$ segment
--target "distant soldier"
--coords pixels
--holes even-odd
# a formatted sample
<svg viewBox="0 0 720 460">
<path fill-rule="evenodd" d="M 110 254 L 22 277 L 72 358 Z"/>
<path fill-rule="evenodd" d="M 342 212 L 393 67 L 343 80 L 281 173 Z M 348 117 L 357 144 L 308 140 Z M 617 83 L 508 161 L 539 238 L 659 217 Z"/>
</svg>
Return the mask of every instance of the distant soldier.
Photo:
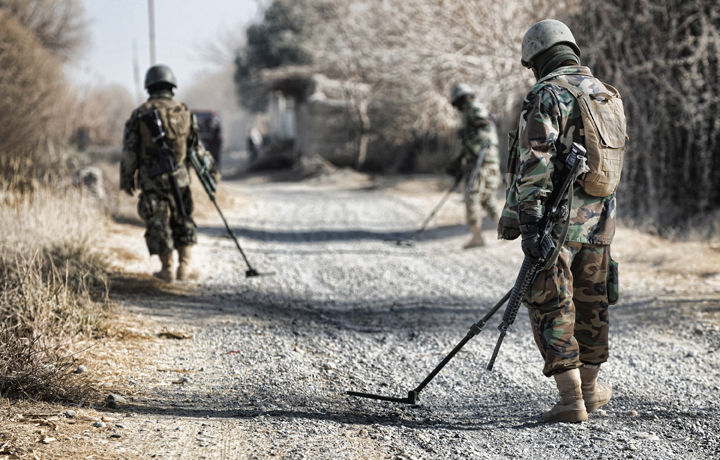
<svg viewBox="0 0 720 460">
<path fill-rule="evenodd" d="M 481 232 L 481 221 L 479 210 L 480 204 L 496 223 L 501 214 L 501 206 L 493 196 L 502 183 L 502 178 L 499 165 L 498 136 L 495 124 L 486 108 L 474 98 L 475 94 L 469 85 L 462 83 L 453 87 L 451 93 L 451 104 L 463 114 L 459 134 L 460 152 L 455 156 L 450 168 L 451 173 L 461 175 L 465 186 L 466 219 L 473 235 L 471 239 L 463 248 L 468 249 L 485 245 Z"/>
<path fill-rule="evenodd" d="M 552 409 L 542 414 L 543 421 L 552 422 L 576 422 L 587 420 L 588 414 L 611 400 L 612 388 L 598 381 L 600 365 L 608 360 L 608 305 L 617 301 L 617 269 L 610 256 L 610 246 L 615 232 L 616 206 L 615 190 L 619 182 L 626 137 L 623 106 L 617 90 L 593 77 L 589 68 L 580 65 L 580 50 L 569 28 L 558 20 L 543 20 L 531 27 L 522 40 L 522 65 L 532 70 L 538 82 L 524 98 L 518 130 L 511 136 L 508 164 L 507 198 L 498 230 L 502 239 L 514 239 L 522 235 L 522 251 L 531 259 L 540 259 L 539 231 L 547 197 L 552 193 L 556 174 L 575 142 L 587 149 L 588 171 L 576 181 L 567 199 L 569 209 L 565 221 L 553 229 L 554 244 L 560 247 L 555 263 L 537 273 L 525 297 L 535 341 L 544 359 L 544 374 L 555 379 L 561 399 Z"/>
<path fill-rule="evenodd" d="M 156 65 L 148 69 L 145 80 L 145 88 L 149 94 L 149 100 L 133 111 L 125 126 L 120 174 L 120 188 L 132 197 L 137 187 L 141 190 L 137 211 L 146 225 L 145 240 L 151 255 L 158 254 L 162 264 L 161 270 L 153 275 L 166 282 L 185 281 L 191 277 L 191 246 L 197 242 L 195 226 L 192 216 L 193 202 L 191 194 L 187 152 L 194 148 L 201 157 L 211 157 L 207 160 L 212 164 L 212 158 L 199 142 L 196 119 L 185 104 L 173 100 L 173 91 L 177 84 L 173 73 L 168 66 Z M 170 164 L 174 165 L 174 171 L 167 172 L 167 159 L 162 157 L 162 149 L 158 148 L 157 139 L 153 139 L 147 119 L 157 109 L 169 146 L 175 154 Z M 173 249 L 178 251 L 179 265 L 176 272 L 173 266 Z M 182 203 L 176 201 L 174 190 L 178 190 Z"/>
<path fill-rule="evenodd" d="M 249 156 L 249 160 L 251 164 L 255 163 L 259 157 L 262 149 L 263 139 L 262 135 L 256 127 L 252 127 L 249 131 L 247 139 L 247 148 Z"/>
<path fill-rule="evenodd" d="M 198 123 L 198 131 L 201 142 L 213 157 L 216 167 L 220 170 L 221 160 L 221 155 L 223 139 L 222 132 L 222 125 L 219 114 L 214 111 L 193 111 Z"/>
</svg>

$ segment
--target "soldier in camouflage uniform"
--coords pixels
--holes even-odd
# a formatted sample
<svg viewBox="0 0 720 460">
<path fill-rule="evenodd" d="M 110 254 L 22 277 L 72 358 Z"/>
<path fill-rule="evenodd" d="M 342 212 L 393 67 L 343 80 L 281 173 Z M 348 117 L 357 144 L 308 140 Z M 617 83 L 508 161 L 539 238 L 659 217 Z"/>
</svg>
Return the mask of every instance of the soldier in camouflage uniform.
<svg viewBox="0 0 720 460">
<path fill-rule="evenodd" d="M 589 195 L 577 182 L 573 189 L 574 194 L 568 234 L 554 266 L 538 274 L 525 298 L 536 343 L 544 359 L 544 375 L 555 378 L 562 399 L 552 409 L 542 415 L 543 420 L 573 422 L 587 420 L 587 413 L 610 401 L 612 391 L 610 386 L 597 381 L 600 365 L 608 360 L 608 310 L 607 279 L 611 243 L 615 232 L 616 210 L 616 194 L 601 198 Z M 604 85 L 592 75 L 589 68 L 580 66 L 580 51 L 568 27 L 559 21 L 546 20 L 534 25 L 523 38 L 523 65 L 532 69 L 538 81 L 523 101 L 518 130 L 510 135 L 506 202 L 498 228 L 500 239 L 514 239 L 522 235 L 522 249 L 526 254 L 537 257 L 537 225 L 544 211 L 544 201 L 553 190 L 553 173 L 559 160 L 570 150 L 573 142 L 584 145 L 583 124 L 577 99 L 563 85 L 572 85 L 584 91 L 596 94 L 605 90 Z M 557 237 L 561 231 L 557 226 L 554 233 Z"/>
<path fill-rule="evenodd" d="M 481 205 L 496 223 L 500 217 L 501 207 L 493 196 L 501 184 L 502 178 L 499 166 L 499 158 L 497 130 L 488 110 L 479 102 L 474 100 L 474 91 L 466 84 L 461 83 L 452 88 L 451 95 L 451 102 L 462 114 L 461 128 L 458 133 L 460 145 L 459 153 L 455 157 L 449 169 L 452 174 L 461 174 L 466 186 L 465 194 L 466 214 L 466 219 L 473 235 L 471 239 L 463 248 L 468 249 L 485 245 L 481 232 L 481 219 L 478 211 Z M 471 177 L 476 164 L 479 169 L 471 183 Z M 481 165 L 477 165 L 478 160 L 480 155 L 484 155 Z"/>
<path fill-rule="evenodd" d="M 177 86 L 174 74 L 168 66 L 158 65 L 150 68 L 146 74 L 145 87 L 149 94 L 149 99 L 132 113 L 125 126 L 120 173 L 120 188 L 132 197 L 138 187 L 141 191 L 137 212 L 146 224 L 145 240 L 151 256 L 157 254 L 162 262 L 161 270 L 153 275 L 167 282 L 186 281 L 193 275 L 191 268 L 191 246 L 197 242 L 196 229 L 192 218 L 193 204 L 190 186 L 189 160 L 187 152 L 194 148 L 201 157 L 211 157 L 198 140 L 197 122 L 186 105 L 173 99 L 173 89 Z M 152 168 L 160 162 L 157 148 L 147 127 L 140 117 L 156 109 L 159 113 L 169 144 L 176 154 L 174 160 L 177 170 L 173 173 L 153 175 Z M 172 193 L 170 175 L 175 175 L 188 219 L 183 221 Z M 176 272 L 173 267 L 173 250 L 177 250 L 179 262 Z"/>
</svg>

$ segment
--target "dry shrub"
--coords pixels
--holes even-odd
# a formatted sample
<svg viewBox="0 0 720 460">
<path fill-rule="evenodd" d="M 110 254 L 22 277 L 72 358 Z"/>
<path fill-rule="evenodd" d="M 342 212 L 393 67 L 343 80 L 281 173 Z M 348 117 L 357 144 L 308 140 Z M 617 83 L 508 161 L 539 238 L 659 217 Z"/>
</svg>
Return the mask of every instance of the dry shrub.
<svg viewBox="0 0 720 460">
<path fill-rule="evenodd" d="M 108 312 L 104 272 L 106 264 L 102 256 L 94 250 L 96 236 L 104 230 L 105 217 L 77 189 L 40 189 L 32 194 L 5 193 L 0 206 L 0 327 L 0 395 L 48 399 L 69 397 L 87 389 L 87 385 L 68 372 L 74 360 L 68 354 L 75 339 L 104 335 L 104 320 Z"/>
<path fill-rule="evenodd" d="M 720 126 L 716 115 L 720 109 L 720 8 L 715 0 L 684 1 L 680 0 L 584 0 L 580 13 L 570 21 L 583 51 L 583 59 L 599 78 L 619 87 L 625 103 L 630 138 L 619 196 L 624 214 L 638 221 L 649 221 L 665 236 L 675 227 L 691 228 L 711 211 L 718 209 L 720 190 L 717 185 L 720 174 Z"/>
<path fill-rule="evenodd" d="M 125 121 L 136 106 L 128 89 L 121 85 L 111 84 L 94 87 L 80 91 L 76 98 L 76 103 L 72 110 L 72 121 L 73 133 L 79 128 L 87 129 L 88 135 L 88 144 L 96 146 L 110 146 L 119 145 L 122 141 Z"/>
<path fill-rule="evenodd" d="M 70 58 L 85 45 L 87 38 L 86 22 L 84 18 L 84 9 L 80 0 L 0 0 L 0 8 L 4 9 L 17 18 L 24 27 L 32 32 L 43 48 L 62 59 Z"/>
<path fill-rule="evenodd" d="M 0 326 L 0 382 L 0 397 L 23 397 L 31 399 L 76 401 L 81 398 L 86 398 L 95 392 L 85 376 L 73 374 L 72 369 L 76 366 L 72 356 L 68 356 L 59 345 L 43 336 L 32 339 L 20 336 L 15 329 L 4 326 Z"/>
<path fill-rule="evenodd" d="M 4 9 L 0 9 L 0 89 L 0 171 L 6 183 L 12 183 L 19 176 L 28 177 L 37 172 L 38 156 L 48 153 L 48 144 L 66 136 L 67 132 L 65 113 L 70 101 L 60 64 L 54 56 L 43 48 L 32 31 L 22 26 L 18 19 L 11 15 Z M 17 184 L 22 187 L 23 182 Z"/>
<path fill-rule="evenodd" d="M 46 162 L 57 163 L 59 159 L 55 145 L 65 143 L 72 130 L 72 112 L 74 98 L 66 81 L 62 64 L 81 48 L 85 41 L 86 31 L 82 5 L 78 0 L 0 0 L 0 98 L 0 178 L 18 191 L 33 191 L 37 186 L 37 181 L 45 179 L 44 175 L 51 169 L 46 166 Z"/>
</svg>

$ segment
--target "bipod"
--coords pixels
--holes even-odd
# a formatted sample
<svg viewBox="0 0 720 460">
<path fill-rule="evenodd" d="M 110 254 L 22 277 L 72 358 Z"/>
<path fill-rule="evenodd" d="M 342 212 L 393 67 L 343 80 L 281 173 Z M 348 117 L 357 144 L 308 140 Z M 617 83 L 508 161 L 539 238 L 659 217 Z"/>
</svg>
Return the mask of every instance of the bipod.
<svg viewBox="0 0 720 460">
<path fill-rule="evenodd" d="M 246 273 L 246 278 L 264 276 L 271 276 L 275 274 L 274 272 L 262 273 L 259 272 L 252 267 L 245 253 L 240 245 L 236 236 L 226 220 L 215 199 L 214 195 L 210 195 L 211 200 L 215 206 L 221 217 L 228 232 L 235 243 L 237 248 L 241 254 L 248 268 L 245 273 Z"/>
<path fill-rule="evenodd" d="M 425 230 L 430 221 L 432 220 L 435 215 L 445 203 L 450 196 L 459 186 L 461 181 L 461 177 L 455 180 L 456 181 L 435 207 L 425 220 L 420 228 L 408 239 L 400 239 L 396 240 L 392 239 L 384 240 L 387 242 L 394 242 L 396 245 L 401 246 L 412 247 L 417 239 Z"/>
<path fill-rule="evenodd" d="M 471 339 L 480 333 L 487 322 L 505 303 L 511 297 L 512 289 L 479 321 L 472 325 L 470 329 L 466 335 L 455 347 L 416 388 L 408 392 L 408 396 L 404 398 L 399 398 L 352 391 L 347 391 L 346 395 L 371 399 L 401 403 L 413 405 L 417 405 L 419 400 L 419 394 L 435 377 L 447 364 L 467 343 Z"/>
</svg>

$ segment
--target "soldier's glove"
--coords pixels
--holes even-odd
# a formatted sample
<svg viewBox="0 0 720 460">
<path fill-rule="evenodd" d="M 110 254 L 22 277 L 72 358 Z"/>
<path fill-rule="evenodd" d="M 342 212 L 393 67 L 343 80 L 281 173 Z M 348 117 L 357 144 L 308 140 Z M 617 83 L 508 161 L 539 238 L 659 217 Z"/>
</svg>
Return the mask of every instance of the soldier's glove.
<svg viewBox="0 0 720 460">
<path fill-rule="evenodd" d="M 520 211 L 518 215 L 519 226 L 522 236 L 521 248 L 526 256 L 536 259 L 542 258 L 542 252 L 540 246 L 540 232 L 539 223 L 542 216 L 535 213 Z"/>
<path fill-rule="evenodd" d="M 456 184 L 459 184 L 462 179 L 463 175 L 463 172 L 461 168 L 457 168 L 454 175 L 454 180 Z"/>
<path fill-rule="evenodd" d="M 445 172 L 449 175 L 454 176 L 457 180 L 457 177 L 462 175 L 462 155 L 456 155 L 452 160 L 450 164 L 445 168 Z"/>
</svg>

